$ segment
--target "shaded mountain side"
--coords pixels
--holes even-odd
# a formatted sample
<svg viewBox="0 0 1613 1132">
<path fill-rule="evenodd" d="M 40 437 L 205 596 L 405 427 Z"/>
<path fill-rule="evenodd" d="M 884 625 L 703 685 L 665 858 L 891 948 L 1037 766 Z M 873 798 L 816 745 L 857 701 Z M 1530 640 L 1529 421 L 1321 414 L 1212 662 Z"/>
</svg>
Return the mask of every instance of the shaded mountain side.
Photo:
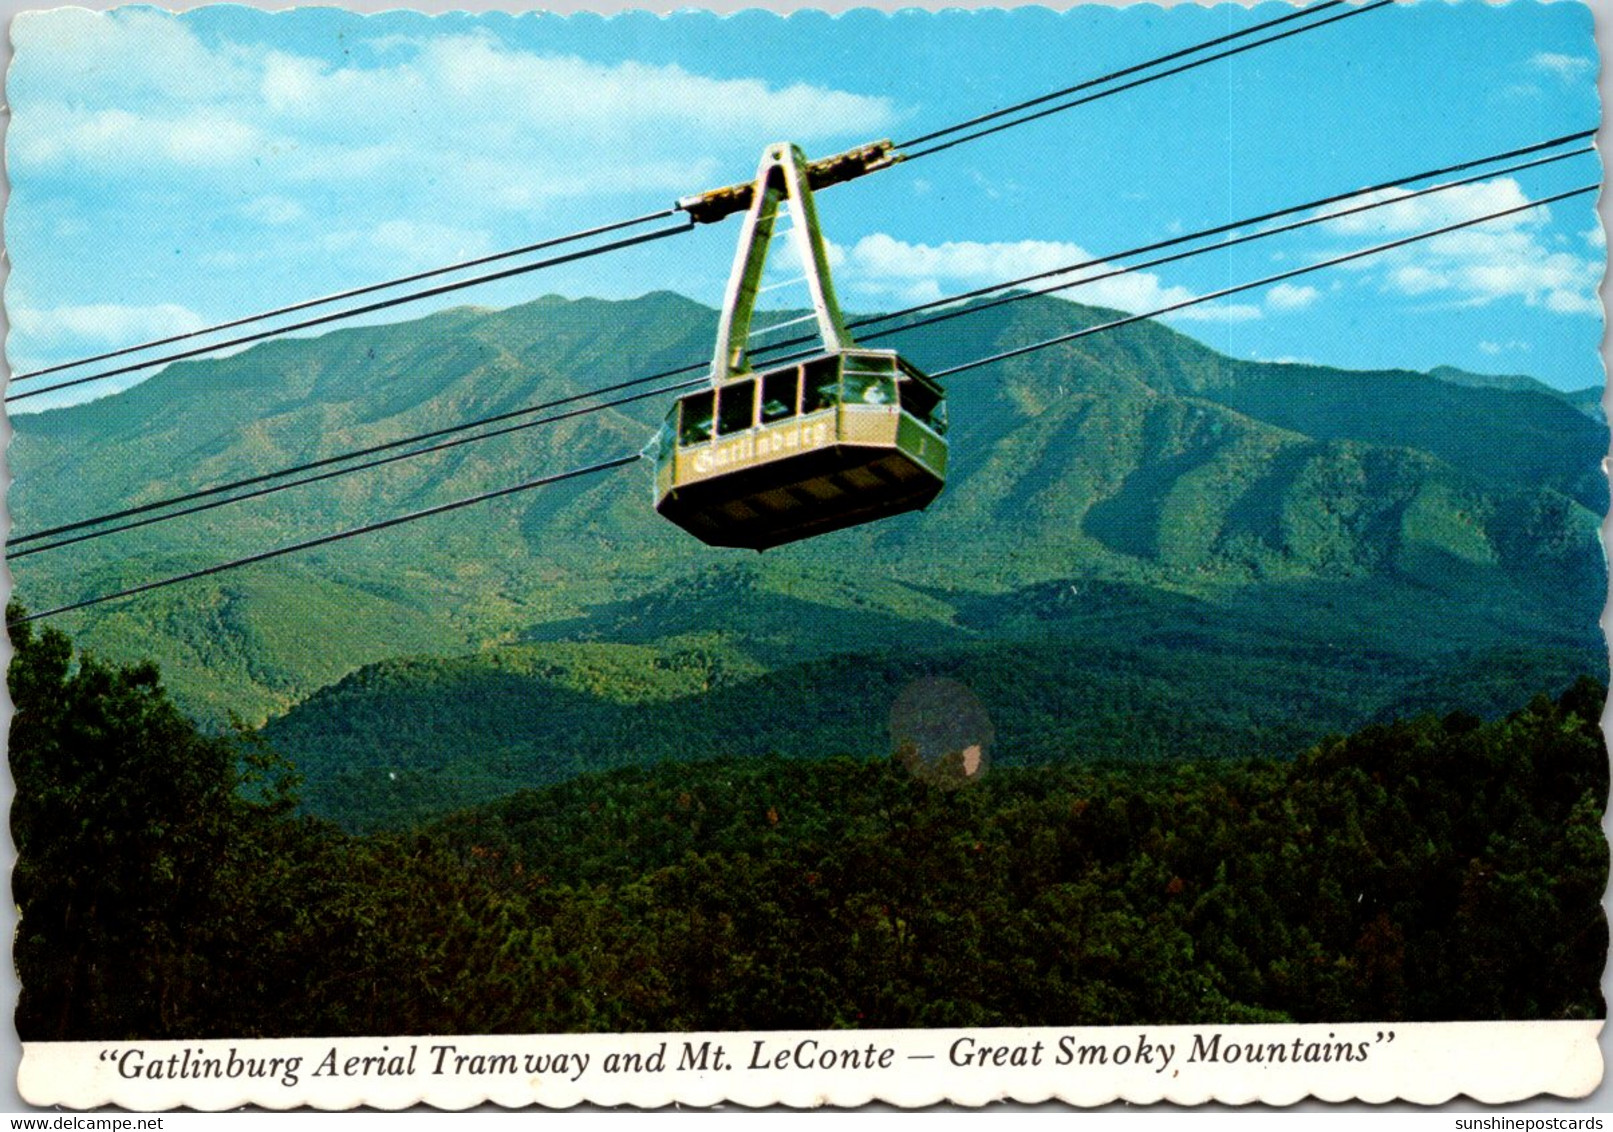
<svg viewBox="0 0 1613 1132">
<path fill-rule="evenodd" d="M 1274 428 L 1213 403 L 1144 393 L 1100 399 L 1072 399 L 1003 433 L 995 445 L 959 454 L 947 490 L 928 510 L 769 552 L 768 559 L 847 579 L 889 579 L 936 589 L 999 592 L 1044 580 L 1083 574 L 1209 594 L 1234 584 L 1388 578 L 1451 593 L 1484 586 L 1549 594 L 1547 619 L 1555 625 L 1594 625 L 1604 589 L 1596 514 L 1551 489 L 1486 487 L 1423 452 L 1343 441 L 1320 442 Z M 664 530 L 614 530 L 638 504 L 603 482 L 546 498 L 541 517 L 524 525 L 569 547 L 596 546 L 629 563 L 657 557 Z M 743 562 L 746 552 L 708 550 L 700 557 L 720 563 Z"/>
<path fill-rule="evenodd" d="M 1489 723 L 1463 712 L 1396 721 L 1325 739 L 1293 758 L 1001 766 L 942 783 L 879 751 L 867 758 L 715 758 L 618 769 L 512 795 L 397 834 L 351 836 L 301 814 L 275 759 L 254 743 L 201 735 L 169 702 L 154 665 L 109 669 L 55 631 L 14 633 L 10 762 L 15 779 L 17 1030 L 25 1041 L 113 1042 L 444 1033 L 506 1034 L 1274 1023 L 1549 1020 L 1605 1018 L 1607 841 L 1600 824 L 1608 789 L 1602 686 L 1588 679 Z M 705 681 L 703 666 L 645 668 L 643 655 L 588 646 L 504 656 L 509 667 L 552 688 L 595 682 L 663 701 Z"/>
<path fill-rule="evenodd" d="M 928 587 L 916 580 L 871 575 L 850 583 L 829 572 L 813 572 L 773 556 L 750 556 L 704 569 L 633 599 L 588 606 L 578 615 L 529 628 L 524 642 L 619 643 L 651 646 L 716 642 L 766 668 L 837 653 L 866 651 L 871 641 L 890 648 L 914 649 L 990 640 L 1026 643 L 1059 639 L 1165 648 L 1185 640 L 1211 640 L 1227 648 L 1268 645 L 1275 639 L 1286 646 L 1450 653 L 1524 643 L 1580 657 L 1593 675 L 1606 665 L 1601 631 L 1593 625 L 1559 629 L 1527 594 L 1502 588 L 1449 593 L 1382 580 L 1268 582 L 1259 586 L 1229 586 L 1210 596 L 1087 575 L 1057 579 L 996 593 Z"/>
<path fill-rule="evenodd" d="M 1527 375 L 1513 374 L 1504 375 L 1480 374 L 1449 366 L 1439 366 L 1429 371 L 1429 376 L 1458 385 L 1514 391 L 1533 392 L 1562 400 L 1598 422 L 1606 422 L 1602 407 L 1604 388 L 1599 385 L 1565 392 Z"/>
<path fill-rule="evenodd" d="M 1473 389 L 1417 374 L 1370 374 L 1236 362 L 1162 326 L 1142 323 L 958 376 L 952 383 L 949 487 L 929 510 L 768 553 L 798 574 L 799 598 L 866 605 L 889 619 L 856 631 L 921 637 L 948 622 L 950 594 L 1002 594 L 1062 578 L 1105 579 L 1220 599 L 1237 587 L 1378 580 L 1436 596 L 1457 620 L 1469 595 L 1488 593 L 1489 614 L 1539 635 L 1576 636 L 1596 621 L 1605 587 L 1596 530 L 1605 429 L 1558 401 L 1536 393 Z M 115 398 L 15 420 L 13 517 L 20 532 L 407 435 L 679 366 L 705 356 L 716 313 L 662 292 L 624 303 L 548 297 L 504 312 L 459 308 L 412 322 L 267 343 L 225 359 L 181 363 Z M 255 721 L 366 662 L 576 632 L 580 617 L 677 587 L 706 568 L 746 557 L 702 546 L 654 516 L 645 466 L 534 492 L 68 616 L 63 625 L 110 658 L 158 655 L 186 708 L 216 723 L 233 706 Z M 666 404 L 649 400 L 13 562 L 18 597 L 33 608 L 49 607 L 640 449 Z M 1115 314 L 1042 297 L 894 338 L 920 364 L 935 369 L 1105 321 Z M 675 606 L 650 609 L 646 641 L 682 631 Z M 1328 612 L 1342 631 L 1374 631 L 1370 619 L 1342 607 Z M 116 451 L 116 460 L 80 460 L 83 451 Z M 819 652 L 859 646 L 837 637 Z"/>
<path fill-rule="evenodd" d="M 1599 514 L 1607 511 L 1607 484 L 1598 467 L 1581 462 L 1572 472 L 1563 459 L 1566 445 L 1587 452 L 1605 439 L 1606 429 L 1564 400 L 1537 392 L 1457 386 L 1417 373 L 1352 373 L 1290 365 L 1239 363 L 1239 379 L 1216 395 L 1223 403 L 1256 417 L 1322 440 L 1351 440 L 1408 447 L 1425 451 L 1477 478 L 1548 485 Z"/>
<path fill-rule="evenodd" d="M 226 580 L 206 580 L 145 595 L 140 607 L 115 607 L 98 621 L 97 647 L 103 655 L 146 655 L 162 667 L 174 696 L 195 717 L 219 726 L 234 717 L 253 722 L 284 711 L 314 689 L 336 680 L 357 667 L 403 652 L 446 654 L 474 647 L 441 619 L 415 608 L 405 594 L 381 592 L 304 569 L 273 570 L 246 570 Z M 172 569 L 173 559 L 131 560 L 91 576 L 111 591 L 132 580 Z M 330 625 L 343 625 L 340 634 L 327 631 Z"/>
<path fill-rule="evenodd" d="M 961 375 L 951 383 L 949 394 L 956 397 L 964 384 L 982 380 L 1002 387 L 996 395 L 1030 410 L 1058 395 L 1085 391 L 1110 395 L 1136 382 L 1163 395 L 1197 397 L 1227 406 L 1262 421 L 1323 440 L 1351 440 L 1424 450 L 1475 478 L 1554 487 L 1600 514 L 1606 511 L 1607 493 L 1598 465 L 1606 450 L 1607 426 L 1583 412 L 1573 397 L 1540 384 L 1499 387 L 1410 371 L 1351 371 L 1316 365 L 1252 362 L 1225 356 L 1158 322 L 1142 322 L 1026 356 L 1021 366 L 1004 365 Z M 960 321 L 974 330 L 927 336 L 925 328 L 892 339 L 922 365 L 934 369 L 1010 347 L 1110 321 L 1122 313 L 1041 298 Z"/>
<path fill-rule="evenodd" d="M 1328 732 L 1348 730 L 1392 713 L 1433 710 L 1491 715 L 1535 687 L 1564 687 L 1585 669 L 1601 672 L 1590 648 L 1439 639 L 1440 615 L 1406 607 L 1397 638 L 1341 639 L 1321 623 L 1284 634 L 1251 608 L 1216 604 L 1146 588 L 1077 581 L 966 602 L 946 645 L 941 627 L 893 637 L 882 614 L 818 608 L 809 622 L 837 643 L 863 637 L 860 651 L 815 652 L 815 630 L 792 658 L 783 625 L 800 625 L 804 602 L 779 602 L 754 575 L 714 571 L 688 588 L 689 631 L 660 643 L 543 642 L 449 658 L 420 658 L 371 666 L 314 695 L 263 729 L 266 738 L 299 765 L 310 810 L 355 829 L 406 825 L 420 817 L 603 768 L 720 756 L 812 758 L 883 751 L 891 706 L 910 683 L 939 678 L 961 682 L 981 698 L 996 729 L 995 761 L 1009 766 L 1072 759 L 1141 762 L 1244 756 L 1286 757 Z M 631 612 L 604 609 L 588 625 L 624 638 L 644 629 Z M 1353 606 L 1367 608 L 1371 596 L 1355 594 Z"/>
<path fill-rule="evenodd" d="M 898 577 L 868 574 L 857 576 L 768 556 L 751 556 L 705 568 L 632 598 L 589 606 L 577 616 L 531 626 L 523 635 L 523 642 L 618 642 L 637 645 L 702 644 L 712 641 L 766 669 L 839 653 L 864 651 L 873 643 L 912 648 L 949 645 L 972 635 L 958 621 L 955 597 L 928 592 Z"/>
<path fill-rule="evenodd" d="M 70 485 L 19 475 L 17 507 L 32 527 L 58 522 L 57 506 L 135 500 L 168 482 L 187 487 L 266 470 L 266 463 L 313 459 L 434 427 L 701 361 L 707 356 L 715 312 L 673 294 L 657 293 L 629 301 L 542 299 L 500 312 L 461 307 L 406 323 L 338 330 L 316 338 L 269 341 L 230 357 L 177 363 L 143 384 L 102 401 L 17 418 L 19 472 L 81 452 L 86 442 L 118 448 L 118 468 L 84 465 Z M 1550 396 L 1520 397 L 1507 390 L 1468 387 L 1414 373 L 1356 373 L 1322 367 L 1251 363 L 1228 358 L 1160 324 L 1139 323 L 959 376 L 951 382 L 955 447 L 962 453 L 993 448 L 1006 429 L 1080 393 L 1105 398 L 1142 392 L 1206 398 L 1285 428 L 1285 416 L 1304 416 L 1307 436 L 1421 448 L 1480 478 L 1567 489 L 1582 472 L 1587 453 L 1605 450 L 1598 422 L 1559 416 L 1564 403 Z M 957 321 L 881 338 L 931 370 L 1109 320 L 1118 313 L 1039 297 Z M 662 401 L 623 410 L 636 425 L 658 418 Z M 541 448 L 565 448 L 547 429 L 523 434 Z M 622 415 L 608 412 L 588 419 L 593 426 Z"/>
</svg>

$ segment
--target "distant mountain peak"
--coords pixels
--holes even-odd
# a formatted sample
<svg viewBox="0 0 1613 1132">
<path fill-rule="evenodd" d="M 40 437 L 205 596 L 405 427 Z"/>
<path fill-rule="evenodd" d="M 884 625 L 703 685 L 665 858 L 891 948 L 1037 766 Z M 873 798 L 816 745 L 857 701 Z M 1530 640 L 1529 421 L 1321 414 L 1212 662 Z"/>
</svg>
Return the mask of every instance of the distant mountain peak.
<svg viewBox="0 0 1613 1132">
<path fill-rule="evenodd" d="M 1510 589 L 1559 595 L 1602 589 L 1594 519 L 1605 510 L 1607 432 L 1562 395 L 1519 395 L 1449 370 L 1359 372 L 1238 360 L 1147 319 L 1102 334 L 1078 334 L 1121 314 L 1039 296 L 888 336 L 861 335 L 932 372 L 1075 333 L 1059 345 L 949 377 L 951 463 L 947 489 L 930 509 L 753 558 L 713 552 L 673 531 L 651 509 L 648 471 L 575 482 L 237 575 L 246 597 L 230 606 L 227 630 L 242 659 L 226 676 L 214 659 L 220 630 L 186 587 L 84 614 L 85 643 L 119 658 L 158 657 L 189 700 L 283 703 L 350 668 L 441 640 L 456 648 L 548 631 L 624 633 L 676 621 L 691 634 L 728 614 L 743 621 L 808 604 L 882 612 L 856 647 L 951 623 L 950 592 L 991 593 L 1076 575 L 1201 593 L 1269 583 L 1369 578 L 1441 588 L 1461 569 L 1500 596 Z M 230 357 L 185 363 L 122 395 L 14 421 L 12 513 L 23 532 L 543 403 L 682 367 L 699 374 L 710 355 L 717 312 L 681 294 L 659 290 L 627 299 L 543 297 L 501 311 L 462 306 L 406 322 L 265 343 Z M 17 594 L 36 608 L 147 579 L 144 563 L 165 562 L 176 573 L 640 449 L 668 405 L 652 398 L 377 469 L 18 562 Z M 284 607 L 287 579 L 307 577 L 295 589 L 327 597 Z M 768 645 L 784 650 L 806 614 Z"/>
<path fill-rule="evenodd" d="M 1443 364 L 1429 371 L 1429 376 L 1445 382 L 1471 388 L 1492 389 L 1508 392 L 1524 392 L 1540 394 L 1566 403 L 1598 422 L 1605 420 L 1601 405 L 1604 389 L 1598 385 L 1575 390 L 1562 390 L 1534 377 L 1522 374 L 1482 374 Z"/>
</svg>

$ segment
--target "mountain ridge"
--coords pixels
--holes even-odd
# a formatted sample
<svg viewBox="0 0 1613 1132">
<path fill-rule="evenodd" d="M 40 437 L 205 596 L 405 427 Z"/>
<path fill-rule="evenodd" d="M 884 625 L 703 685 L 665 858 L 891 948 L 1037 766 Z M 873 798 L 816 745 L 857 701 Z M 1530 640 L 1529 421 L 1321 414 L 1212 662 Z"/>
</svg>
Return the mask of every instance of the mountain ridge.
<svg viewBox="0 0 1613 1132">
<path fill-rule="evenodd" d="M 1143 322 L 1012 360 L 950 382 L 952 480 L 931 509 L 769 553 L 828 593 L 885 578 L 908 588 L 895 623 L 913 629 L 919 593 L 1008 593 L 1063 577 L 1108 580 L 1219 599 L 1272 584 L 1377 579 L 1432 595 L 1459 620 L 1474 603 L 1546 610 L 1545 636 L 1593 636 L 1603 586 L 1596 529 L 1607 495 L 1597 465 L 1607 446 L 1603 425 L 1543 394 L 1467 388 L 1426 374 L 1371 374 L 1237 361 L 1161 325 Z M 13 514 L 22 531 L 352 449 L 685 365 L 706 356 L 717 313 L 667 291 L 621 301 L 544 298 L 500 311 L 461 307 L 409 322 L 269 343 L 220 360 L 183 362 L 105 401 L 16 419 Z M 116 657 L 155 654 L 187 707 L 214 721 L 231 709 L 256 723 L 363 665 L 402 655 L 463 652 L 524 637 L 668 587 L 737 556 L 692 542 L 652 515 L 647 477 L 632 469 L 332 546 L 77 614 L 70 628 L 90 647 Z M 663 407 L 644 403 L 615 408 L 15 563 L 18 596 L 36 609 L 639 449 Z M 882 339 L 931 370 L 1113 320 L 1114 313 L 1042 297 Z M 72 478 L 50 474 L 84 451 L 112 446 L 116 461 L 79 461 Z"/>
</svg>

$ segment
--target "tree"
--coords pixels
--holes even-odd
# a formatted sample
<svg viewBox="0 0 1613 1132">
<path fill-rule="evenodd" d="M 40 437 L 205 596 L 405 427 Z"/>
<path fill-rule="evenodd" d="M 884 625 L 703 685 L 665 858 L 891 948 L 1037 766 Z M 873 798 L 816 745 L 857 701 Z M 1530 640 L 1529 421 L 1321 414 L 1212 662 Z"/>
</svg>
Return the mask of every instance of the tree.
<svg viewBox="0 0 1613 1132">
<path fill-rule="evenodd" d="M 8 610 L 15 655 L 7 678 L 14 706 L 9 752 L 16 791 L 10 822 L 19 856 L 12 887 L 22 915 L 14 952 L 22 984 L 16 1024 L 24 1040 L 157 1037 L 184 1033 L 212 974 L 200 953 L 197 925 L 209 923 L 218 898 L 213 880 L 237 811 L 238 759 L 234 741 L 202 735 L 170 702 L 153 663 L 113 669 L 86 655 L 75 660 L 69 639 L 51 628 L 36 636 L 15 604 Z"/>
</svg>

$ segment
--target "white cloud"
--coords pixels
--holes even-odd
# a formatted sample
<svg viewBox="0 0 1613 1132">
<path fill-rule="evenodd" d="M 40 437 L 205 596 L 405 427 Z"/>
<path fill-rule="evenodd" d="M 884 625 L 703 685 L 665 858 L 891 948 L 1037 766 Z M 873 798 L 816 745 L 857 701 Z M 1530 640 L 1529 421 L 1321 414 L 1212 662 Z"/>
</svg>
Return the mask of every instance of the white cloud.
<svg viewBox="0 0 1613 1132">
<path fill-rule="evenodd" d="M 80 12 L 18 21 L 28 53 L 13 73 L 14 94 L 29 106 L 13 127 L 11 159 L 22 170 L 53 171 L 86 166 L 91 175 L 114 176 L 130 166 L 233 167 L 237 176 L 251 177 L 265 195 L 294 196 L 314 184 L 375 191 L 384 182 L 437 204 L 449 199 L 459 208 L 528 209 L 564 196 L 699 190 L 728 170 L 733 150 L 782 136 L 810 142 L 828 136 L 878 136 L 900 117 L 888 99 L 807 83 L 776 84 L 757 77 L 700 75 L 680 66 L 628 60 L 609 64 L 515 48 L 486 32 L 398 41 L 377 61 L 336 64 L 312 56 L 200 42 L 179 19 L 156 13 L 113 15 Z M 73 82 L 55 73 L 61 60 Z"/>
<path fill-rule="evenodd" d="M 407 262 L 412 259 L 422 265 L 467 259 L 490 252 L 494 247 L 487 233 L 453 226 L 404 220 L 391 220 L 378 225 L 370 234 L 370 242 L 378 248 L 397 253 L 396 262 Z"/>
<path fill-rule="evenodd" d="M 758 79 L 717 79 L 695 74 L 677 65 L 653 65 L 630 61 L 608 66 L 571 57 L 550 57 L 509 49 L 490 35 L 469 35 L 432 40 L 410 66 L 371 72 L 344 71 L 333 74 L 330 93 L 380 94 L 389 99 L 414 92 L 423 84 L 460 107 L 500 107 L 527 126 L 605 138 L 673 124 L 680 131 L 714 135 L 738 129 L 766 136 L 820 137 L 827 132 L 860 134 L 880 131 L 893 120 L 888 100 L 799 83 L 778 89 Z"/>
<path fill-rule="evenodd" d="M 475 257 L 493 251 L 493 243 L 486 232 L 462 227 L 401 219 L 391 219 L 363 229 L 342 229 L 325 234 L 319 241 L 326 252 L 351 255 L 355 252 L 379 253 L 379 262 L 396 265 L 400 269 L 419 266 L 428 266 Z"/>
<path fill-rule="evenodd" d="M 1594 72 L 1595 67 L 1594 59 L 1558 53 L 1542 52 L 1531 57 L 1529 62 L 1532 67 L 1552 74 L 1566 81 Z"/>
<path fill-rule="evenodd" d="M 553 156 L 535 155 L 523 159 L 475 158 L 465 161 L 456 172 L 458 182 L 472 192 L 481 193 L 480 202 L 486 207 L 510 211 L 527 211 L 559 198 L 580 197 L 632 190 L 635 194 L 656 191 L 675 196 L 687 193 L 691 189 L 712 185 L 720 176 L 718 162 L 709 157 L 656 160 L 624 160 L 615 165 L 558 161 Z M 407 164 L 410 158 L 399 158 L 400 163 Z"/>
<path fill-rule="evenodd" d="M 218 111 L 204 109 L 170 116 L 142 116 L 117 108 L 93 110 L 56 103 L 34 107 L 27 116 L 17 119 L 11 134 L 12 158 L 20 165 L 96 165 L 110 172 L 162 164 L 196 168 L 238 165 L 263 152 L 268 142 L 255 126 Z"/>
<path fill-rule="evenodd" d="M 803 261 L 797 249 L 797 237 L 792 235 L 792 222 L 780 216 L 775 229 L 775 241 L 769 250 L 766 268 L 770 276 L 784 273 L 801 274 Z M 847 249 L 826 237 L 823 242 L 825 257 L 832 273 L 838 273 L 849 257 Z"/>
<path fill-rule="evenodd" d="M 1547 309 L 1556 313 L 1599 315 L 1603 313 L 1602 303 L 1597 296 L 1569 290 L 1553 290 L 1546 294 L 1544 304 Z"/>
<path fill-rule="evenodd" d="M 105 105 L 143 104 L 155 99 L 204 102 L 250 93 L 254 84 L 249 67 L 233 52 L 210 49 L 194 36 L 184 22 L 156 10 L 130 7 L 95 13 L 81 8 L 19 13 L 11 28 L 18 66 L 11 79 L 23 81 L 32 97 L 57 98 L 70 102 L 88 97 Z"/>
<path fill-rule="evenodd" d="M 1533 349 L 1529 342 L 1518 339 L 1511 339 L 1503 343 L 1485 340 L 1478 343 L 1479 350 L 1489 356 L 1495 356 L 1507 351 L 1527 353 Z"/>
<path fill-rule="evenodd" d="M 1222 323 L 1245 322 L 1261 318 L 1264 312 L 1260 306 L 1255 304 L 1223 303 L 1207 303 L 1172 312 L 1167 318 L 1174 320 L 1196 322 L 1215 322 Z"/>
<path fill-rule="evenodd" d="M 1444 288 L 1450 285 L 1447 277 L 1440 273 L 1418 264 L 1404 264 L 1389 271 L 1389 278 L 1395 288 L 1408 295 L 1419 295 Z"/>
<path fill-rule="evenodd" d="M 272 52 L 264 60 L 259 87 L 265 103 L 271 110 L 286 114 L 300 114 L 313 113 L 319 110 L 318 94 L 322 79 L 322 67 L 317 61 L 288 55 L 280 52 Z"/>
<path fill-rule="evenodd" d="M 1386 202 L 1375 208 L 1324 222 L 1320 227 L 1331 233 L 1341 235 L 1395 235 L 1427 230 L 1455 223 L 1477 216 L 1527 205 L 1530 200 L 1515 180 L 1504 178 L 1499 180 L 1449 188 L 1442 191 L 1409 199 L 1409 190 L 1387 189 L 1362 197 L 1360 204 Z M 1517 213 L 1490 223 L 1510 227 L 1539 224 L 1542 209 L 1529 213 Z"/>
<path fill-rule="evenodd" d="M 113 304 L 62 305 L 46 309 L 23 306 L 10 306 L 7 313 L 13 329 L 19 334 L 42 343 L 83 342 L 118 345 L 197 330 L 206 325 L 199 314 L 180 305 L 170 304 L 135 306 Z"/>
<path fill-rule="evenodd" d="M 377 54 L 382 54 L 394 52 L 411 52 L 417 50 L 421 44 L 419 37 L 395 33 L 370 38 L 364 41 L 365 45 Z"/>
<path fill-rule="evenodd" d="M 629 138 L 663 142 L 669 129 L 685 144 L 691 136 L 722 136 L 737 132 L 758 136 L 822 137 L 825 133 L 875 133 L 894 121 L 889 101 L 801 83 L 780 88 L 754 78 L 711 78 L 674 65 L 653 65 L 630 60 L 610 65 L 513 49 L 486 33 L 429 39 L 414 56 L 387 66 L 333 68 L 321 61 L 275 53 L 265 60 L 261 90 L 271 109 L 287 115 L 315 115 L 327 120 L 340 107 L 340 117 L 388 132 L 411 131 L 421 118 L 480 123 L 479 134 L 501 146 L 525 139 L 561 137 L 592 148 Z"/>
<path fill-rule="evenodd" d="M 1296 286 L 1281 282 L 1267 291 L 1266 300 L 1267 306 L 1274 310 L 1300 310 L 1313 305 L 1321 293 L 1316 288 L 1309 286 Z"/>
<path fill-rule="evenodd" d="M 1478 306 L 1511 297 L 1558 314 L 1600 313 L 1602 307 L 1596 293 L 1602 274 L 1602 258 L 1585 258 L 1546 246 L 1542 234 L 1552 215 L 1543 206 L 1460 229 L 1346 265 L 1355 271 L 1378 277 L 1384 290 L 1414 297 L 1443 296 L 1461 306 Z M 1429 231 L 1500 210 L 1526 207 L 1531 199 L 1512 178 L 1504 178 L 1408 200 L 1400 189 L 1377 194 L 1379 199 L 1393 202 L 1380 209 L 1327 222 L 1321 227 L 1331 235 L 1358 238 L 1365 235 L 1392 236 Z"/>
<path fill-rule="evenodd" d="M 1091 258 L 1085 250 L 1071 243 L 1029 240 L 991 243 L 965 241 L 931 245 L 906 243 L 881 232 L 861 238 L 849 252 L 854 271 L 873 279 L 896 280 L 935 278 L 975 282 L 993 281 L 1055 269 Z"/>
<path fill-rule="evenodd" d="M 248 219 L 261 224 L 274 226 L 294 223 L 303 219 L 306 215 L 306 211 L 300 203 L 291 198 L 275 195 L 267 195 L 253 199 L 242 206 L 241 213 Z"/>
<path fill-rule="evenodd" d="M 1077 244 L 1056 241 L 950 242 L 937 245 L 913 244 L 879 233 L 863 237 L 846 251 L 844 270 L 838 277 L 850 288 L 863 294 L 910 303 L 930 301 L 943 295 L 1087 262 L 1093 256 Z M 1198 296 L 1186 287 L 1164 285 L 1156 274 L 1130 272 L 1063 290 L 1059 294 L 1085 304 L 1139 313 L 1189 301 Z M 1201 321 L 1235 321 L 1261 317 L 1261 308 L 1241 303 L 1185 308 L 1176 318 Z M 1113 266 L 1099 264 L 1068 277 L 1073 279 L 1104 274 Z M 1048 286 L 1062 281 L 1055 275 L 1026 286 Z"/>
<path fill-rule="evenodd" d="M 350 145 L 334 142 L 321 144 L 304 143 L 285 146 L 276 155 L 275 164 L 290 188 L 311 185 L 363 182 L 372 186 L 387 177 L 396 182 L 406 182 L 420 171 L 429 169 L 434 157 L 440 157 L 442 153 L 422 152 L 401 144 L 383 143 L 376 144 L 358 143 Z M 461 179 L 466 166 L 462 164 L 433 171 L 432 175 Z"/>
</svg>

